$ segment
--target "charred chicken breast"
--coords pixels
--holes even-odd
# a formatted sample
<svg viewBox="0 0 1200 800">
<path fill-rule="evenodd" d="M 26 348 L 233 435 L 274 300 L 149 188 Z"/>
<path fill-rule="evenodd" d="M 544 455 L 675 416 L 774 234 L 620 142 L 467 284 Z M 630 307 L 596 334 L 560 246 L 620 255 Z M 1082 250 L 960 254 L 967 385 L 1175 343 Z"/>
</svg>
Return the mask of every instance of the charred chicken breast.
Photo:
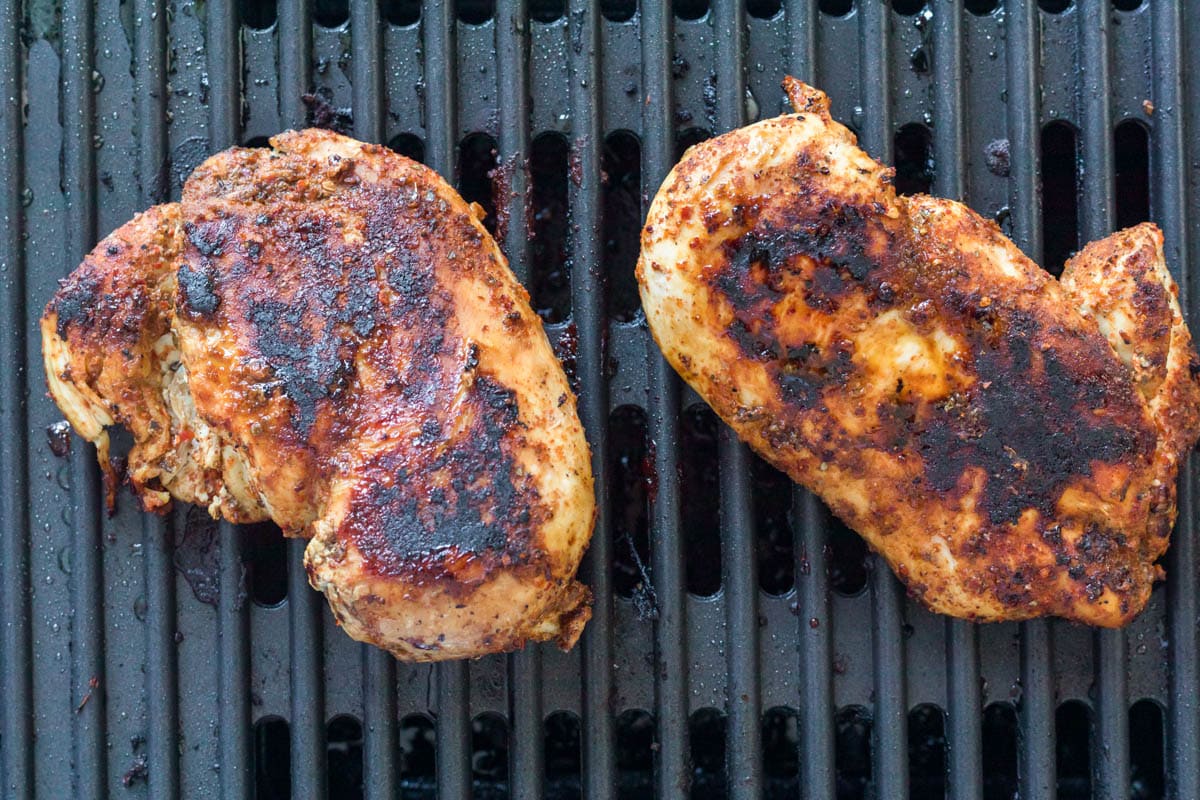
<svg viewBox="0 0 1200 800">
<path fill-rule="evenodd" d="M 411 661 L 470 657 L 550 638 L 570 647 L 590 615 L 590 592 L 573 578 L 591 531 L 594 506 L 589 454 L 571 390 L 526 295 L 473 209 L 435 173 L 390 151 L 328 132 L 309 129 L 272 138 L 273 149 L 232 149 L 208 159 L 186 182 L 181 203 L 153 208 L 103 241 L 49 303 L 41 326 L 50 391 L 76 430 L 97 443 L 107 469 L 105 426 L 122 423 L 133 432 L 129 480 L 147 508 L 163 509 L 172 497 L 198 503 L 235 522 L 272 518 L 287 535 L 310 537 L 305 560 L 312 585 L 324 592 L 347 633 Z"/>
<path fill-rule="evenodd" d="M 1011 620 L 1052 615 L 1101 626 L 1122 626 L 1146 604 L 1174 519 L 1177 465 L 1198 437 L 1199 367 L 1163 257 L 1161 233 L 1146 223 L 1081 250 L 1058 281 L 1022 254 L 996 227 L 959 203 L 925 196 L 901 197 L 892 188 L 892 172 L 860 151 L 851 132 L 831 119 L 825 95 L 790 78 L 785 85 L 797 112 L 758 123 L 692 147 L 667 178 L 648 212 L 637 275 L 648 324 L 670 363 L 758 453 L 817 494 L 885 558 L 913 594 L 935 611 L 976 620 Z"/>
</svg>

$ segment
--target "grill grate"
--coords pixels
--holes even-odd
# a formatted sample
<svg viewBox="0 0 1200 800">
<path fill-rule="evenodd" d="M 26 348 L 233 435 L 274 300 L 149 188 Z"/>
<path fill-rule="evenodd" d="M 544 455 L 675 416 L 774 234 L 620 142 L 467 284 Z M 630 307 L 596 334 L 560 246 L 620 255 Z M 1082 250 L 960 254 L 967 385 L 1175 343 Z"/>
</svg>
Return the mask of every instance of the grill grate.
<svg viewBox="0 0 1200 800">
<path fill-rule="evenodd" d="M 821 86 L 873 156 L 899 162 L 903 185 L 962 199 L 1002 224 L 1028 253 L 1053 257 L 1147 214 L 1165 229 L 1169 261 L 1195 309 L 1188 244 L 1200 241 L 1200 218 L 1186 216 L 1200 154 L 1200 90 L 1185 80 L 1200 64 L 1200 14 L 1164 0 L 932 0 L 691 0 L 671 6 L 648 0 L 463 0 L 419 7 L 413 0 L 213 0 L 197 5 L 169 0 L 0 0 L 0 299 L 0 350 L 13 367 L 0 372 L 0 520 L 0 784 L 4 797 L 414 797 L 418 798 L 855 797 L 1200 797 L 1200 746 L 1195 467 L 1184 470 L 1179 527 L 1149 609 L 1124 631 L 1098 632 L 1056 621 L 978 627 L 922 611 L 813 497 L 777 476 L 700 409 L 652 344 L 631 292 L 638 216 L 685 144 L 783 110 L 779 81 L 787 71 Z M 581 646 L 568 655 L 549 648 L 437 667 L 403 665 L 340 634 L 300 567 L 302 543 L 211 524 L 182 508 L 166 520 L 143 515 L 126 496 L 114 518 L 102 515 L 93 452 L 78 442 L 64 459 L 41 431 L 61 417 L 44 394 L 36 320 L 57 279 L 74 267 L 97 238 L 149 204 L 177 196 L 182 180 L 207 153 L 306 124 L 315 108 L 356 135 L 415 155 L 496 209 L 506 254 L 552 322 L 547 327 L 579 386 L 600 498 L 595 539 L 582 571 L 598 600 Z M 544 133 L 565 137 L 569 154 L 545 157 L 540 143 Z"/>
</svg>

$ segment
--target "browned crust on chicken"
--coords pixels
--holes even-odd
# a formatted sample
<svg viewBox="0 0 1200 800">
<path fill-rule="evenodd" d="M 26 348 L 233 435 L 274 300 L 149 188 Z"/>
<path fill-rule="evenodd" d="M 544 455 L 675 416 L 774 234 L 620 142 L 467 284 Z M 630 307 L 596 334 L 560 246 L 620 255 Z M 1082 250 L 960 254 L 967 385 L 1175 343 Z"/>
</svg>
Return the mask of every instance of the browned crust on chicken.
<svg viewBox="0 0 1200 800">
<path fill-rule="evenodd" d="M 259 502 L 287 534 L 312 537 L 305 558 L 312 584 L 323 591 L 347 633 L 411 660 L 436 660 L 507 650 L 544 638 L 572 646 L 589 615 L 590 593 L 573 578 L 592 528 L 593 504 L 589 453 L 569 386 L 527 297 L 473 210 L 435 173 L 390 151 L 323 131 L 281 133 L 270 149 L 235 149 L 213 156 L 196 170 L 185 186 L 177 221 L 178 241 L 161 315 L 177 337 L 197 415 L 243 459 Z"/>
<path fill-rule="evenodd" d="M 194 414 L 172 325 L 176 262 L 181 246 L 179 204 L 165 204 L 140 214 L 102 241 L 66 280 L 48 305 L 41 324 L 46 372 L 51 394 L 77 431 L 98 446 L 99 461 L 104 472 L 107 504 L 111 512 L 120 478 L 109 451 L 108 426 L 119 424 L 130 430 L 134 443 L 128 455 L 128 479 L 146 510 L 166 511 L 173 497 L 204 506 L 234 522 L 257 522 L 268 517 L 244 476 L 244 462 Z"/>
<path fill-rule="evenodd" d="M 1160 266 L 1141 280 L 1145 312 L 1133 349 L 1148 334 L 1146 357 L 1153 362 L 1173 353 L 1173 402 L 1149 403 L 1131 372 L 1075 295 L 1027 258 L 993 225 L 957 202 L 895 195 L 891 173 L 857 148 L 852 134 L 830 118 L 826 96 L 794 81 L 786 86 L 799 113 L 757 123 L 692 148 L 665 181 L 648 214 L 638 272 L 647 321 L 671 363 L 735 430 L 767 460 L 819 494 L 886 558 L 914 594 L 935 610 L 982 621 L 1055 615 L 1099 625 L 1123 625 L 1146 603 L 1173 520 L 1175 464 L 1197 435 L 1194 357 L 1160 253 L 1140 257 Z M 1105 248 L 1126 253 L 1131 234 L 1118 234 Z M 1076 258 L 1076 270 L 1102 256 L 1098 245 Z"/>
</svg>

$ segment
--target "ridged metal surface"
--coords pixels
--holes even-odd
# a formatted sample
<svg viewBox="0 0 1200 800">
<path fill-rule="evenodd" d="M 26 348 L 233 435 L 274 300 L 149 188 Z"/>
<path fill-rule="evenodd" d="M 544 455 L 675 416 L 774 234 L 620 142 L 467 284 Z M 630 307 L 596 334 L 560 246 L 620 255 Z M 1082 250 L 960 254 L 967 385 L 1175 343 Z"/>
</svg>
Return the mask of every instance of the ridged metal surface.
<svg viewBox="0 0 1200 800">
<path fill-rule="evenodd" d="M 629 131 L 640 144 L 641 211 L 675 161 L 684 131 L 716 134 L 785 109 L 778 81 L 789 72 L 821 86 L 872 155 L 890 161 L 902 126 L 925 125 L 933 147 L 932 190 L 999 220 L 1035 260 L 1044 252 L 1041 134 L 1046 124 L 1068 122 L 1076 136 L 1079 239 L 1099 238 L 1117 225 L 1115 124 L 1133 118 L 1149 132 L 1149 205 L 1195 323 L 1200 283 L 1187 272 L 1200 218 L 1189 213 L 1200 155 L 1200 89 L 1184 78 L 1200 69 L 1200 14 L 1186 4 L 1152 3 L 1124 12 L 1107 0 L 1077 0 L 1060 14 L 1015 0 L 981 16 L 950 0 L 916 4 L 858 0 L 843 17 L 828 13 L 839 3 L 785 0 L 770 19 L 760 18 L 765 2 L 629 6 L 569 0 L 559 14 L 539 0 L 457 4 L 483 23 L 463 22 L 453 4 L 428 4 L 410 25 L 388 20 L 411 11 L 403 2 L 280 2 L 263 28 L 264 2 L 144 0 L 52 3 L 0 1 L 0 302 L 0 349 L 9 367 L 0 374 L 0 516 L 0 795 L 6 798 L 127 797 L 322 797 L 345 789 L 347 773 L 326 767 L 347 752 L 360 759 L 363 797 L 510 797 L 723 796 L 929 796 L 919 754 L 933 746 L 945 771 L 939 794 L 961 800 L 993 797 L 1005 784 L 987 770 L 998 744 L 984 736 L 983 709 L 997 703 L 1016 714 L 1010 781 L 1022 796 L 1158 797 L 1200 798 L 1200 657 L 1194 461 L 1184 473 L 1178 529 L 1149 609 L 1123 632 L 1097 632 L 1057 621 L 980 627 L 930 614 L 906 598 L 890 571 L 869 557 L 865 585 L 847 592 L 835 525 L 820 502 L 798 487 L 790 492 L 793 587 L 782 595 L 765 592 L 753 455 L 724 429 L 718 437 L 720 590 L 703 598 L 688 591 L 694 531 L 688 529 L 682 408 L 697 401 L 660 356 L 640 318 L 618 315 L 633 263 L 611 265 L 612 244 L 637 235 L 608 217 L 613 183 L 605 155 L 611 133 Z M 560 133 L 568 144 L 566 255 L 568 316 L 547 326 L 553 341 L 573 340 L 580 413 L 590 436 L 599 503 L 596 536 L 581 573 L 595 593 L 594 617 L 574 653 L 542 647 L 465 664 L 412 667 L 346 638 L 305 578 L 299 541 L 264 556 L 258 533 L 221 525 L 207 550 L 195 515 L 143 516 L 125 492 L 108 518 L 92 450 L 76 440 L 68 457 L 55 457 L 44 429 L 61 418 L 44 392 L 36 321 L 55 284 L 101 236 L 147 205 L 178 197 L 182 180 L 207 154 L 307 123 L 313 102 L 328 104 L 348 131 L 368 141 L 422 143 L 425 162 L 454 182 L 464 179 L 461 143 L 473 133 L 495 142 L 495 205 L 508 218 L 501 244 L 519 278 L 536 285 L 530 167 L 539 133 Z M 610 566 L 626 552 L 612 533 L 625 511 L 609 503 L 624 468 L 611 446 L 612 410 L 626 405 L 645 411 L 651 614 L 618 591 Z M 1129 707 L 1146 698 L 1162 709 L 1163 775 L 1147 775 L 1146 735 L 1131 736 Z M 790 774 L 761 721 L 771 708 L 795 711 Z M 562 711 L 578 721 L 580 774 L 563 773 L 556 744 Z M 1088 723 L 1082 747 L 1055 712 L 1066 701 L 1082 702 Z M 909 734 L 916 707 L 936 707 L 943 738 Z M 272 566 L 285 571 L 282 602 L 256 600 Z M 333 741 L 331 720 L 361 722 L 362 742 Z M 1009 172 L 988 166 L 989 143 L 1009 140 Z M 723 730 L 724 775 L 702 758 Z M 1065 786 L 1075 758 L 1087 759 L 1090 780 Z M 484 754 L 481 742 L 496 729 L 506 745 Z M 704 709 L 723 714 L 723 728 L 703 727 Z M 855 746 L 869 753 L 869 767 L 855 766 Z M 646 718 L 654 735 L 635 739 Z M 498 752 L 508 769 L 486 767 Z"/>
</svg>

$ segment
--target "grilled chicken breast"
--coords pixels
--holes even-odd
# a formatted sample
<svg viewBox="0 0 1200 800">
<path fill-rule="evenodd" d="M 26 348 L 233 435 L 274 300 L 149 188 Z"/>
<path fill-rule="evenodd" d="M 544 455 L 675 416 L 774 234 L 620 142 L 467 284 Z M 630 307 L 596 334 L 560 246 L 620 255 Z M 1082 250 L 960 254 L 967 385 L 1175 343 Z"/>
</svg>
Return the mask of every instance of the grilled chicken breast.
<svg viewBox="0 0 1200 800">
<path fill-rule="evenodd" d="M 594 503 L 589 454 L 571 390 L 525 293 L 473 209 L 434 172 L 387 150 L 324 131 L 312 130 L 275 136 L 272 149 L 232 149 L 210 158 L 186 181 L 181 204 L 152 208 L 102 242 L 51 301 L 41 324 L 50 391 L 78 432 L 98 443 L 101 462 L 108 470 L 105 426 L 119 423 L 131 429 L 130 482 L 148 509 L 163 509 L 172 497 L 198 503 L 235 522 L 272 518 L 287 535 L 311 537 L 305 559 L 311 584 L 325 593 L 338 620 L 351 636 L 387 649 L 399 658 L 422 661 L 475 656 L 550 638 L 569 648 L 590 616 L 590 592 L 573 578 L 591 532 Z"/>
<path fill-rule="evenodd" d="M 893 173 L 861 152 L 852 133 L 832 120 L 825 95 L 791 78 L 785 84 L 797 112 L 758 123 L 693 147 L 667 178 L 648 212 L 637 273 L 647 322 L 670 363 L 758 453 L 817 494 L 887 560 L 912 594 L 937 612 L 983 621 L 1054 615 L 1100 626 L 1122 626 L 1146 604 L 1174 520 L 1176 467 L 1198 436 L 1199 368 L 1163 257 L 1161 233 L 1149 224 L 1118 233 L 1079 252 L 1059 282 L 1022 254 L 996 227 L 961 204 L 925 196 L 899 197 L 892 188 Z"/>
</svg>

